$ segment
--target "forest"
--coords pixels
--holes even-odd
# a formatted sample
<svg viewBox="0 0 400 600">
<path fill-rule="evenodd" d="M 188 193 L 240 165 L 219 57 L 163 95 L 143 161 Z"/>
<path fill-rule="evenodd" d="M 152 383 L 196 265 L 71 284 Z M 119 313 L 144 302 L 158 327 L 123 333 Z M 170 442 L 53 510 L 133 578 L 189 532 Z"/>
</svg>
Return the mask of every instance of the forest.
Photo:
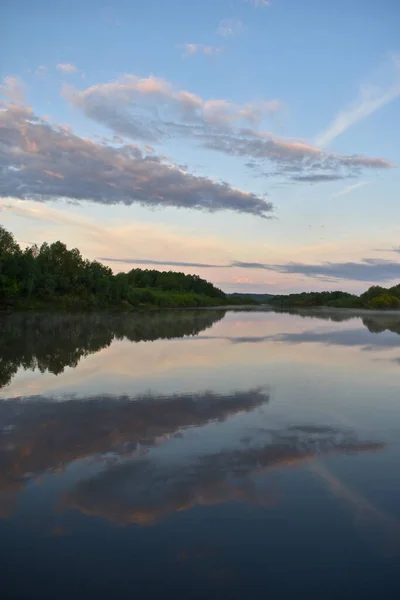
<svg viewBox="0 0 400 600">
<path fill-rule="evenodd" d="M 285 295 L 277 295 L 268 299 L 268 304 L 274 308 L 283 309 L 291 308 L 322 307 L 353 308 L 359 308 L 375 310 L 400 310 L 400 284 L 389 288 L 374 285 L 359 296 L 341 291 L 307 292 Z"/>
<path fill-rule="evenodd" d="M 111 269 L 97 261 L 85 260 L 78 249 L 68 249 L 66 245 L 60 241 L 50 244 L 44 243 L 39 247 L 35 245 L 22 249 L 9 231 L 0 225 L 0 309 L 34 309 L 45 308 L 68 309 L 92 309 L 115 308 L 129 310 L 133 308 L 149 307 L 168 308 L 218 306 L 228 304 L 228 298 L 223 291 L 198 276 L 171 271 L 165 272 L 154 270 L 133 269 L 126 273 L 113 274 Z"/>
</svg>

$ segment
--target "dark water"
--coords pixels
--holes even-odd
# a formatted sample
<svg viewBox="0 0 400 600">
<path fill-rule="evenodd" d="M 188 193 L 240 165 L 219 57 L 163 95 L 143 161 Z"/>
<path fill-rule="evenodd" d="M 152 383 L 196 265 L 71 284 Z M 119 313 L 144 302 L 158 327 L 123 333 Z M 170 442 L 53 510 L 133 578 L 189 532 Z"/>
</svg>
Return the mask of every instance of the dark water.
<svg viewBox="0 0 400 600">
<path fill-rule="evenodd" d="M 338 598 L 400 598 L 400 316 L 296 315 L 255 312 L 191 311 L 119 316 L 0 316 L 0 543 L 1 591 L 5 598 L 71 599 L 76 598 Z"/>
</svg>

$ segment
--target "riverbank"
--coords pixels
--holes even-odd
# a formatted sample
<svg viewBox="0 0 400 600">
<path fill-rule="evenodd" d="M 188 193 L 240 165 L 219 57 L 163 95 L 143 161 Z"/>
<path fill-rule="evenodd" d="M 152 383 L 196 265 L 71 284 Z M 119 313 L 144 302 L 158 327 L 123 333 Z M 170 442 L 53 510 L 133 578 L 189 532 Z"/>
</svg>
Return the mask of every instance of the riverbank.
<svg viewBox="0 0 400 600">
<path fill-rule="evenodd" d="M 292 312 L 298 314 L 304 313 L 323 314 L 351 315 L 356 316 L 364 316 L 377 314 L 378 315 L 395 315 L 400 317 L 400 310 L 373 309 L 361 308 L 349 308 L 327 307 L 311 307 L 306 309 L 298 308 L 289 309 L 280 311 L 281 310 L 271 309 L 275 312 Z"/>
<path fill-rule="evenodd" d="M 388 310 L 327 307 L 291 308 L 278 309 L 278 308 L 266 305 L 255 305 L 215 304 L 191 306 L 159 306 L 153 305 L 131 306 L 116 306 L 100 307 L 80 306 L 76 305 L 72 306 L 62 306 L 42 303 L 44 304 L 4 308 L 0 308 L 0 315 L 5 315 L 15 313 L 67 313 L 110 313 L 133 314 L 151 312 L 207 311 L 211 310 L 232 311 L 267 312 L 306 315 L 320 315 L 357 316 L 379 315 L 398 316 L 400 319 L 400 310 Z"/>
</svg>

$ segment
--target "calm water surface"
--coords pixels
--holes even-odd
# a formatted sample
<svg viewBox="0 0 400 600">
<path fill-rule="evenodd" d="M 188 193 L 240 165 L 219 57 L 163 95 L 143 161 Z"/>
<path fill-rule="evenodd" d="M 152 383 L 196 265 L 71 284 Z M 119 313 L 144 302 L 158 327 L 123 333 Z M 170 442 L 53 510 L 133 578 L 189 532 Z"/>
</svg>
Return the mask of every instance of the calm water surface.
<svg viewBox="0 0 400 600">
<path fill-rule="evenodd" d="M 277 314 L 270 312 L 229 312 L 209 310 L 117 316 L 93 315 L 16 315 L 0 317 L 0 540 L 1 588 L 7 598 L 193 598 L 400 598 L 400 315 Z"/>
</svg>

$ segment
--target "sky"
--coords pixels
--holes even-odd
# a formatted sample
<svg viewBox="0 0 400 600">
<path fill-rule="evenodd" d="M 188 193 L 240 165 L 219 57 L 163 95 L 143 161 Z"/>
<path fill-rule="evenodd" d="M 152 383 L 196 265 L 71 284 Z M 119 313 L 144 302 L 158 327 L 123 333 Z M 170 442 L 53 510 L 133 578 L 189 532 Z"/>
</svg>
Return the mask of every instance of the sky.
<svg viewBox="0 0 400 600">
<path fill-rule="evenodd" d="M 0 223 L 14 234 L 21 246 L 57 241 L 79 248 L 84 257 L 99 260 L 117 272 L 137 267 L 198 273 L 227 292 L 284 293 L 308 290 L 340 289 L 358 294 L 374 283 L 387 286 L 400 282 L 400 36 L 400 3 L 396 0 L 121 0 L 106 3 L 99 0 L 13 0 L 2 13 L 0 28 Z"/>
</svg>

